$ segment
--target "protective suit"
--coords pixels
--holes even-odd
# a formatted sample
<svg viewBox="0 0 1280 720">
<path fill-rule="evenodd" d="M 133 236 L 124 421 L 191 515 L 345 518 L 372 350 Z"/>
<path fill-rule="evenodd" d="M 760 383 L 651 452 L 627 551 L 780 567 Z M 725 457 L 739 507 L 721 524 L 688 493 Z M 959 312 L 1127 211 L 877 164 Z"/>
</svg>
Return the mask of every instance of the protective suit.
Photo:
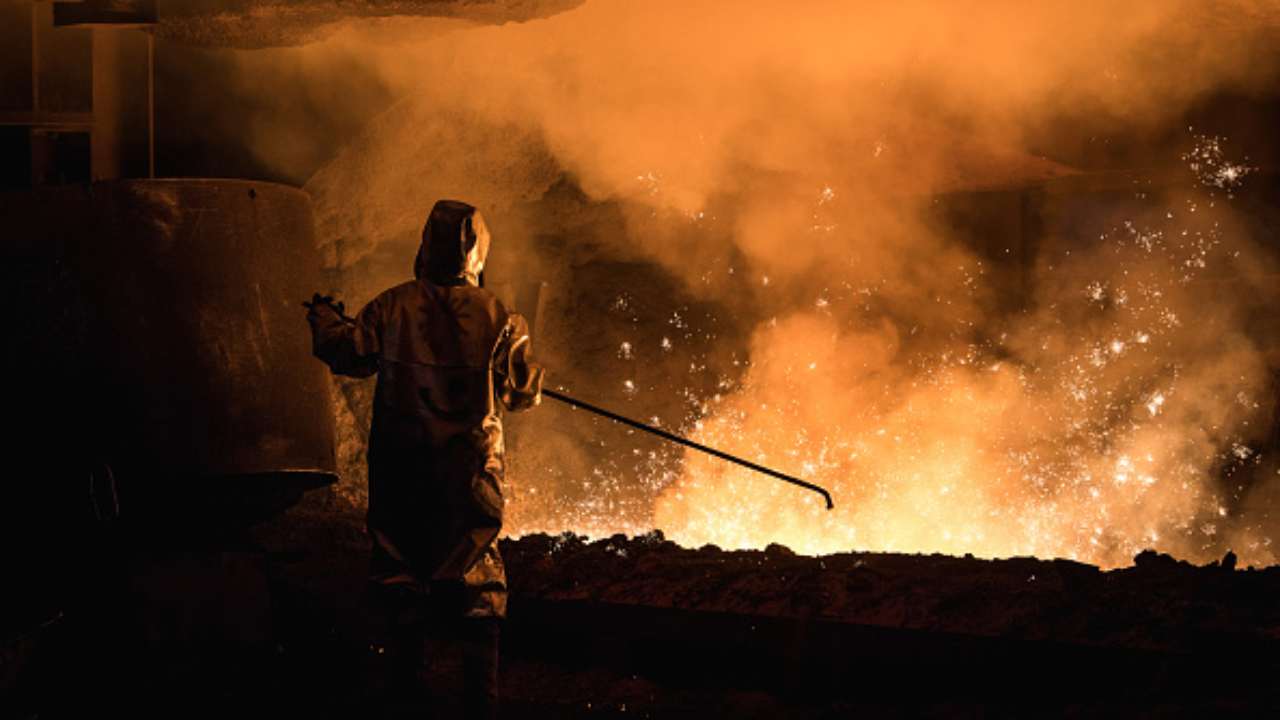
<svg viewBox="0 0 1280 720">
<path fill-rule="evenodd" d="M 316 304 L 308 316 L 313 331 L 314 353 L 337 373 L 358 377 L 378 374 L 369 447 L 369 494 L 368 527 L 373 540 L 372 578 L 383 585 L 432 596 L 432 605 L 468 617 L 505 617 L 507 581 L 495 541 L 503 519 L 504 450 L 500 407 L 518 411 L 539 403 L 543 371 L 530 360 L 530 335 L 524 318 L 506 309 L 494 294 L 479 286 L 491 238 L 480 213 L 467 203 L 444 200 L 435 204 L 425 226 L 415 264 L 415 280 L 391 288 L 372 300 L 351 323 L 329 304 Z"/>
</svg>

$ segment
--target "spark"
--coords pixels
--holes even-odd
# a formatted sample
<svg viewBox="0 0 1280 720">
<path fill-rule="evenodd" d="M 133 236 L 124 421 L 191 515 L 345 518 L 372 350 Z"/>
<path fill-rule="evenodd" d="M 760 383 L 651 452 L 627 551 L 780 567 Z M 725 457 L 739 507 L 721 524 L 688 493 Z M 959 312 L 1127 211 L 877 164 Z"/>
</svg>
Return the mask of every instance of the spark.
<svg viewBox="0 0 1280 720">
<path fill-rule="evenodd" d="M 1154 416 L 1159 413 L 1165 402 L 1165 396 L 1161 393 L 1158 392 L 1153 395 L 1146 405 L 1150 415 Z"/>
</svg>

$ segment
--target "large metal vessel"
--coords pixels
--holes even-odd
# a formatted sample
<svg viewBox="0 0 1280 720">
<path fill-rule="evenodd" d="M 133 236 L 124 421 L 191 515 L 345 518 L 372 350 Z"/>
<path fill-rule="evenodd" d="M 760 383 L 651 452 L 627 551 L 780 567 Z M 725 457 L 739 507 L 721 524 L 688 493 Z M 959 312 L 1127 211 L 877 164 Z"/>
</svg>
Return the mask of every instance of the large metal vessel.
<svg viewBox="0 0 1280 720">
<path fill-rule="evenodd" d="M 331 483 L 336 477 L 329 381 L 324 366 L 310 357 L 310 339 L 300 304 L 320 283 L 309 196 L 299 190 L 275 184 L 234 180 L 117 180 L 6 196 L 0 202 L 6 229 L 3 250 L 11 289 L 18 289 L 17 330 L 6 353 L 5 369 L 19 387 L 10 410 L 23 419 L 23 452 L 40 473 L 75 476 L 96 515 L 116 513 L 216 525 L 258 518 L 290 504 L 306 488 Z"/>
</svg>

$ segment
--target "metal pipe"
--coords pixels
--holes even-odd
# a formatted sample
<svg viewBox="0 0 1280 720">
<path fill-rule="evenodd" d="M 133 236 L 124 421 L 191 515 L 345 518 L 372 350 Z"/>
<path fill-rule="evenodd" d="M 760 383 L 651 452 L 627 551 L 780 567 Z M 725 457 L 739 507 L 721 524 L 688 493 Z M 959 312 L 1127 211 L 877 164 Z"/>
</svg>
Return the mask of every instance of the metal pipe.
<svg viewBox="0 0 1280 720">
<path fill-rule="evenodd" d="M 155 33 L 148 30 L 147 35 L 147 120 L 148 142 L 148 178 L 155 178 L 155 46 Z"/>
<path fill-rule="evenodd" d="M 39 91 L 40 79 L 40 50 L 39 39 L 40 35 L 39 8 L 36 3 L 32 3 L 31 45 L 32 113 L 40 113 L 40 95 Z"/>
<path fill-rule="evenodd" d="M 675 443 L 698 450 L 724 460 L 737 464 L 817 493 L 824 498 L 828 510 L 834 509 L 833 501 L 828 491 L 819 486 L 730 454 L 701 444 L 683 437 L 612 412 L 571 397 L 563 393 L 543 388 L 542 395 L 607 418 L 614 421 L 657 436 Z"/>
</svg>

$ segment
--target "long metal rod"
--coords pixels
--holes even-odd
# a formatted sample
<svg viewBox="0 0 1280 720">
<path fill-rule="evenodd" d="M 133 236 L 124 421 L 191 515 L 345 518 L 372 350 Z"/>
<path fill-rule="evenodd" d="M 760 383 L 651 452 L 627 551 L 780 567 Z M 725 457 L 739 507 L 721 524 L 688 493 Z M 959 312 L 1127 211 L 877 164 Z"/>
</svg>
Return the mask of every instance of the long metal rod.
<svg viewBox="0 0 1280 720">
<path fill-rule="evenodd" d="M 834 503 L 828 491 L 819 486 L 719 450 L 706 446 L 683 437 L 643 423 L 582 401 L 562 393 L 543 388 L 542 395 L 607 418 L 614 421 L 657 436 L 678 444 L 689 447 L 820 494 L 824 499 L 828 510 L 833 509 Z"/>
</svg>

